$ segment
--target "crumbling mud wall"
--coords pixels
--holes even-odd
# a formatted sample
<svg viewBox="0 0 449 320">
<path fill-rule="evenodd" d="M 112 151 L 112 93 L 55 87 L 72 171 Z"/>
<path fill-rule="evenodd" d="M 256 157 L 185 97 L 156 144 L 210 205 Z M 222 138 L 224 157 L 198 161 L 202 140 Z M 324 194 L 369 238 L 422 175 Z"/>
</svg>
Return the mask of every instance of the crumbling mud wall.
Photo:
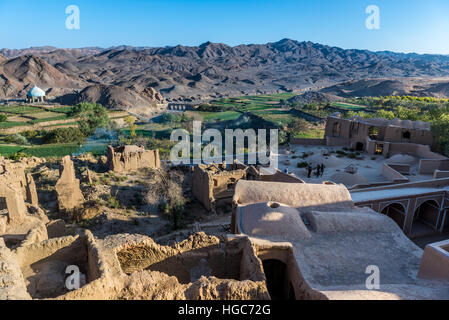
<svg viewBox="0 0 449 320">
<path fill-rule="evenodd" d="M 60 300 L 93 299 L 113 299 L 118 290 L 116 288 L 120 280 L 120 275 L 111 271 L 118 269 L 112 263 L 108 264 L 102 254 L 103 250 L 88 230 L 74 236 L 68 236 L 50 239 L 17 248 L 13 251 L 26 283 L 27 290 L 33 299 L 56 299 Z M 66 273 L 68 266 L 76 266 L 80 272 L 80 288 L 72 291 L 67 288 L 66 281 L 70 273 Z"/>
<path fill-rule="evenodd" d="M 272 263 L 276 262 L 284 266 L 284 270 L 276 270 L 278 274 L 269 274 L 274 272 L 273 271 L 269 272 L 267 263 L 266 265 L 267 270 L 264 270 L 267 281 L 272 298 L 294 300 L 328 300 L 325 295 L 311 287 L 304 278 L 299 268 L 294 255 L 291 243 L 274 242 L 252 239 L 256 254 L 263 264 L 268 261 Z"/>
<path fill-rule="evenodd" d="M 46 226 L 48 219 L 44 213 L 38 206 L 36 187 L 33 178 L 30 173 L 25 173 L 25 169 L 38 163 L 39 161 L 33 159 L 29 159 L 19 162 L 15 162 L 4 159 L 0 159 L 0 238 L 3 238 L 5 244 L 9 249 L 25 244 L 43 240 L 48 238 Z"/>
<path fill-rule="evenodd" d="M 161 167 L 160 158 L 158 149 L 154 150 L 146 150 L 143 148 L 133 145 L 127 145 L 122 147 L 114 148 L 108 145 L 107 158 L 109 169 L 115 172 L 119 173 L 123 173 L 132 171 L 137 170 L 141 168 L 152 168 L 156 169 Z"/>
<path fill-rule="evenodd" d="M 229 202 L 230 205 L 236 183 L 241 179 L 256 178 L 258 173 L 253 167 L 249 167 L 242 164 L 235 163 L 228 166 L 224 163 L 223 164 L 199 165 L 194 167 L 191 176 L 192 193 L 204 206 L 208 211 L 215 211 L 216 208 L 219 202 L 224 203 Z"/>
<path fill-rule="evenodd" d="M 0 237 L 0 300 L 30 300 L 31 298 L 26 289 L 25 281 L 15 256 L 6 246 L 3 239 Z"/>
<path fill-rule="evenodd" d="M 80 186 L 80 181 L 76 178 L 74 166 L 73 162 L 70 158 L 70 156 L 67 156 L 62 159 L 60 170 L 60 177 L 56 184 L 55 189 L 57 194 L 59 210 L 61 211 L 70 210 L 77 207 L 81 206 L 84 202 L 84 198 L 81 191 Z"/>
<path fill-rule="evenodd" d="M 117 255 L 122 270 L 130 275 L 124 290 L 122 294 L 126 297 L 131 297 L 131 292 L 134 297 L 160 299 L 172 298 L 179 299 L 269 299 L 260 262 L 255 255 L 251 244 L 247 238 L 237 239 L 223 243 L 216 237 L 208 236 L 203 233 L 198 233 L 183 241 L 172 246 L 162 246 L 155 243 L 149 238 L 120 246 L 117 250 Z M 136 292 L 136 287 L 145 286 L 146 292 Z M 161 292 L 161 286 L 169 289 L 165 293 Z"/>
</svg>

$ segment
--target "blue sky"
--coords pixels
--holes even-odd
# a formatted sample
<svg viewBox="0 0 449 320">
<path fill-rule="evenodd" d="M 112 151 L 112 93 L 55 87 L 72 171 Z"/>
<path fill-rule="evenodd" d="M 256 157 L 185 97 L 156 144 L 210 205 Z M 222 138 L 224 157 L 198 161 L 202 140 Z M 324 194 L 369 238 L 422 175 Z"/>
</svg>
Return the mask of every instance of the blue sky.
<svg viewBox="0 0 449 320">
<path fill-rule="evenodd" d="M 106 47 L 123 44 L 137 46 L 196 45 L 208 41 L 225 43 L 231 45 L 274 42 L 286 37 L 301 41 L 311 41 L 344 48 L 368 49 L 376 51 L 387 50 L 402 52 L 434 53 L 449 54 L 449 0 L 254 0 L 130 0 L 126 1 L 108 0 L 39 0 L 0 0 L 0 48 L 23 48 L 46 45 L 68 48 L 92 46 Z M 377 5 L 380 10 L 380 30 L 368 30 L 365 26 L 366 15 L 365 8 L 370 5 Z M 67 15 L 64 10 L 70 5 L 77 5 L 80 10 L 80 30 L 68 30 L 65 26 Z"/>
</svg>

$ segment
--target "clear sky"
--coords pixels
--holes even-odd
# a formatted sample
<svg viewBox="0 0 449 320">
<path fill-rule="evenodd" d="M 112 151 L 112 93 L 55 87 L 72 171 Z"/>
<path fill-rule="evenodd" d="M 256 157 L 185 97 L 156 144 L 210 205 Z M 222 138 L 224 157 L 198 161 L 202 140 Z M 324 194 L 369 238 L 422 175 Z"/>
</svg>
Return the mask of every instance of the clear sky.
<svg viewBox="0 0 449 320">
<path fill-rule="evenodd" d="M 206 41 L 221 42 L 231 45 L 274 42 L 286 38 L 302 41 L 311 41 L 344 48 L 368 49 L 376 51 L 387 50 L 402 52 L 434 53 L 449 54 L 449 0 L 226 0 L 130 0 L 124 1 L 106 0 L 0 0 L 0 48 L 23 48 L 48 45 L 64 48 L 95 46 L 106 47 L 118 45 L 148 46 L 187 45 L 198 45 Z M 364 11 L 368 5 L 377 5 L 380 10 L 380 30 L 368 30 L 364 24 L 368 16 Z M 80 30 L 70 30 L 66 29 L 66 8 L 70 5 L 77 5 L 80 10 Z"/>
</svg>

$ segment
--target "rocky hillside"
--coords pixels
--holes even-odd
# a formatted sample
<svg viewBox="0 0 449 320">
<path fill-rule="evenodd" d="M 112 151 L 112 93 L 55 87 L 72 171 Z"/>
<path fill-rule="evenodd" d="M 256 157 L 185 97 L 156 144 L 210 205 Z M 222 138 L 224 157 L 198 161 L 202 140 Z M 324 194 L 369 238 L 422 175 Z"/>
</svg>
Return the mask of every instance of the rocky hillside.
<svg viewBox="0 0 449 320">
<path fill-rule="evenodd" d="M 436 96 L 448 96 L 448 84 L 428 80 L 439 77 L 449 77 L 449 56 L 406 54 L 387 52 L 372 52 L 365 50 L 346 50 L 314 43 L 284 39 L 275 43 L 242 45 L 232 47 L 224 44 L 208 42 L 194 47 L 181 46 L 156 48 L 123 46 L 106 49 L 94 48 L 72 49 L 59 49 L 44 47 L 21 50 L 1 50 L 0 53 L 10 60 L 0 60 L 0 97 L 12 97 L 23 94 L 24 90 L 34 83 L 55 95 L 71 94 L 74 100 L 95 100 L 106 103 L 108 107 L 127 109 L 135 104 L 151 105 L 159 100 L 147 92 L 153 89 L 169 101 L 195 101 L 248 94 L 283 92 L 307 88 L 320 89 L 329 87 L 321 92 L 342 96 L 408 93 L 421 95 L 426 93 Z M 424 77 L 426 85 L 420 88 L 413 83 L 422 81 Z"/>
</svg>

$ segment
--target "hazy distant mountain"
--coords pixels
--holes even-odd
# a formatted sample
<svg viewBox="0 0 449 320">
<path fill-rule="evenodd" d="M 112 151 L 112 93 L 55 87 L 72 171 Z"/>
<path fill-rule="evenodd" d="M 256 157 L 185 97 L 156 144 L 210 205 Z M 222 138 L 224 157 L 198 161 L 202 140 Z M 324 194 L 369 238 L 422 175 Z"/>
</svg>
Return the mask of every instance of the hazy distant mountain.
<svg viewBox="0 0 449 320">
<path fill-rule="evenodd" d="M 105 49 L 98 48 L 62 49 L 43 47 L 20 50 L 0 49 L 0 54 L 10 59 L 3 62 L 0 57 L 0 97 L 23 94 L 23 88 L 35 83 L 46 90 L 57 88 L 54 93 L 66 91 L 73 93 L 73 89 L 80 91 L 89 86 L 100 85 L 117 90 L 134 87 L 143 89 L 133 90 L 129 101 L 107 100 L 103 101 L 119 108 L 122 103 L 128 108 L 133 102 L 147 99 L 146 95 L 140 96 L 145 88 L 153 88 L 169 100 L 200 100 L 247 94 L 282 92 L 311 87 L 318 89 L 344 83 L 331 89 L 326 93 L 347 96 L 382 93 L 401 93 L 441 95 L 448 96 L 448 85 L 440 82 L 433 84 L 427 80 L 422 82 L 422 86 L 408 83 L 413 78 L 426 78 L 449 77 L 449 56 L 408 54 L 389 52 L 373 52 L 365 50 L 349 50 L 308 42 L 300 42 L 288 39 L 284 39 L 275 43 L 242 45 L 232 47 L 224 44 L 208 42 L 194 47 L 180 46 L 155 48 L 122 46 Z M 31 59 L 29 53 L 34 57 L 31 63 L 13 63 L 21 67 L 7 67 L 12 61 L 11 57 L 22 58 Z"/>
</svg>

